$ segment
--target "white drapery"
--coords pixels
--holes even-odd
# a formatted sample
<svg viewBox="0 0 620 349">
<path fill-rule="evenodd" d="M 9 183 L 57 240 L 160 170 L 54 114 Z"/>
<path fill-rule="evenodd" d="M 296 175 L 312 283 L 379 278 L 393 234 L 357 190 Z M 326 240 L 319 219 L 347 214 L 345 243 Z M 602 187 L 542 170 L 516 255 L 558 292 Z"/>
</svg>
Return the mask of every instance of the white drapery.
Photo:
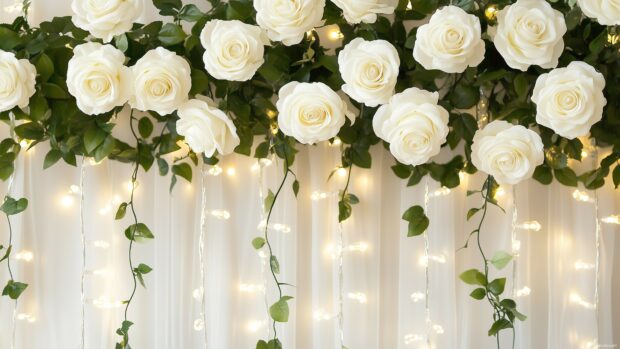
<svg viewBox="0 0 620 349">
<path fill-rule="evenodd" d="M 426 325 L 424 247 L 423 237 L 407 238 L 402 212 L 412 205 L 424 203 L 424 182 L 410 189 L 390 171 L 394 161 L 381 146 L 374 147 L 372 170 L 353 169 L 351 190 L 362 202 L 354 207 L 352 218 L 343 224 L 344 234 L 344 344 L 351 349 L 424 348 L 428 327 L 433 348 L 493 348 L 496 342 L 485 335 L 492 322 L 490 305 L 468 297 L 473 288 L 456 279 L 463 270 L 482 267 L 481 257 L 472 241 L 467 249 L 459 250 L 478 219 L 466 222 L 467 209 L 480 205 L 479 197 L 466 197 L 466 191 L 482 187 L 483 175 L 467 176 L 462 186 L 442 196 L 437 183 L 429 180 L 429 299 L 431 326 Z M 531 181 L 516 186 L 517 223 L 535 220 L 543 226 L 539 232 L 517 229 L 515 234 L 520 246 L 514 279 L 512 265 L 492 275 L 508 277 L 507 295 L 516 290 L 518 307 L 529 319 L 516 327 L 516 348 L 591 348 L 615 345 L 619 326 L 612 321 L 612 283 L 616 226 L 603 223 L 601 233 L 600 308 L 593 309 L 595 286 L 595 203 L 573 200 L 573 189 L 554 184 L 546 187 Z M 17 304 L 16 349 L 77 348 L 80 342 L 80 293 L 81 255 L 79 194 L 69 192 L 80 184 L 80 169 L 61 164 L 45 171 L 41 169 L 47 146 L 41 145 L 19 157 L 12 197 L 28 197 L 30 204 L 26 212 L 12 218 L 14 229 L 14 256 L 20 252 L 32 252 L 12 261 L 17 279 L 30 285 Z M 337 199 L 334 194 L 344 186 L 344 178 L 337 175 L 328 182 L 328 175 L 339 163 L 339 148 L 325 145 L 301 147 L 294 168 L 302 187 L 296 200 L 288 183 L 276 206 L 272 224 L 281 224 L 271 234 L 282 271 L 280 280 L 295 286 L 285 286 L 285 294 L 293 296 L 290 322 L 277 327 L 285 348 L 313 349 L 340 348 L 338 320 L 338 259 L 333 256 L 338 244 Z M 233 155 L 221 161 L 222 174 L 207 176 L 206 272 L 206 313 L 207 349 L 252 348 L 258 339 L 267 337 L 268 323 L 263 286 L 267 285 L 266 298 L 269 304 L 277 300 L 273 281 L 249 241 L 262 234 L 257 228 L 262 218 L 260 172 L 254 159 Z M 181 179 L 172 193 L 168 192 L 170 177 L 161 178 L 155 170 L 139 174 L 136 204 L 139 220 L 148 224 L 157 238 L 135 246 L 134 259 L 154 267 L 146 277 L 147 290 L 140 288 L 130 311 L 132 347 L 153 349 L 204 348 L 202 330 L 195 330 L 195 321 L 200 318 L 200 301 L 195 294 L 201 283 L 198 250 L 200 227 L 200 170 L 196 168 L 192 186 Z M 122 233 L 131 220 L 112 220 L 118 201 L 127 201 L 131 167 L 108 161 L 84 169 L 84 215 L 87 240 L 86 315 L 86 348 L 111 348 L 118 337 L 113 333 L 122 321 L 122 307 L 117 303 L 128 298 L 132 284 L 127 259 L 128 242 Z M 484 250 L 490 255 L 499 250 L 512 251 L 513 189 L 507 186 L 500 200 L 506 214 L 493 206 L 482 230 Z M 620 212 L 619 197 L 610 184 L 596 193 L 584 191 L 591 198 L 598 197 L 599 218 Z M 35 22 L 70 13 L 69 2 L 33 1 L 32 16 Z M 14 302 L 0 297 L 0 348 L 10 348 Z M 275 190 L 282 176 L 280 162 L 264 168 L 262 187 Z M 121 139 L 132 141 L 126 131 L 127 114 L 117 119 Z M 0 232 L 1 244 L 7 244 L 7 227 L 3 219 Z M 511 346 L 509 332 L 502 332 L 502 348 Z M 153 19 L 155 11 L 149 3 L 145 19 Z M 0 280 L 8 280 L 4 263 L 0 271 Z M 441 154 L 436 161 L 447 161 L 451 154 Z M 2 126 L 0 132 L 7 136 L 9 127 Z M 231 218 L 221 220 L 225 210 Z M 2 1 L 5 10 L 12 2 Z M 16 14 L 4 13 L 5 20 Z"/>
</svg>

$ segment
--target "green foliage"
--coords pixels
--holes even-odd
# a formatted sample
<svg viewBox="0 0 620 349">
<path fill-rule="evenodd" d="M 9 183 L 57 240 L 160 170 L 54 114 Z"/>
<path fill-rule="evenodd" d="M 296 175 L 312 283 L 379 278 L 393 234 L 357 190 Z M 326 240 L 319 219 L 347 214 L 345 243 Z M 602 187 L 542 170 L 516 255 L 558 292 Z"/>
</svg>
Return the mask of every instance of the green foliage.
<svg viewBox="0 0 620 349">
<path fill-rule="evenodd" d="M 11 280 L 8 281 L 6 285 L 3 289 L 2 294 L 3 296 L 7 296 L 12 299 L 14 300 L 18 299 L 23 292 L 24 292 L 28 285 L 24 283 L 15 281 L 11 279 Z"/>
<path fill-rule="evenodd" d="M 411 207 L 404 212 L 402 216 L 402 219 L 408 222 L 408 230 L 407 237 L 417 236 L 423 234 L 429 226 L 430 222 L 424 211 L 422 207 L 418 205 Z"/>
<path fill-rule="evenodd" d="M 286 296 L 282 296 L 277 302 L 270 306 L 269 313 L 272 319 L 277 322 L 288 322 L 289 316 L 289 308 L 288 301 L 294 297 Z"/>
<path fill-rule="evenodd" d="M 0 211 L 4 212 L 7 216 L 14 215 L 18 214 L 22 212 L 27 208 L 28 204 L 28 200 L 25 198 L 21 198 L 17 200 L 11 197 L 6 196 L 4 203 L 0 207 Z"/>
</svg>

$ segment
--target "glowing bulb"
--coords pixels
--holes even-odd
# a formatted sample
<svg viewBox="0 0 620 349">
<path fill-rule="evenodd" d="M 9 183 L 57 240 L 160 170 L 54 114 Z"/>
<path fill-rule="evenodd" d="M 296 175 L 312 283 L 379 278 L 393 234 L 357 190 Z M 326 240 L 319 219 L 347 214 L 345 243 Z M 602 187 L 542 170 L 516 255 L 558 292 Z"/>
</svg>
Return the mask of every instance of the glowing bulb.
<svg viewBox="0 0 620 349">
<path fill-rule="evenodd" d="M 226 172 L 228 176 L 233 176 L 237 173 L 236 172 L 235 168 L 231 167 L 227 169 Z"/>
<path fill-rule="evenodd" d="M 515 292 L 514 296 L 517 297 L 524 297 L 530 295 L 531 291 L 531 290 L 529 287 L 525 286 L 524 287 L 518 290 L 515 290 Z"/>
<path fill-rule="evenodd" d="M 332 28 L 334 29 L 329 30 L 328 35 L 329 39 L 334 41 L 337 40 L 342 39 L 344 38 L 344 34 L 337 28 Z"/>
<path fill-rule="evenodd" d="M 66 194 L 62 196 L 60 200 L 60 203 L 63 207 L 67 208 L 72 206 L 74 202 L 74 197 L 68 194 Z"/>
<path fill-rule="evenodd" d="M 342 143 L 341 139 L 339 137 L 335 137 L 330 144 L 330 146 L 337 147 L 341 145 Z"/>
<path fill-rule="evenodd" d="M 460 181 L 464 181 L 467 177 L 467 173 L 464 171 L 459 171 L 458 176 L 459 174 Z"/>
<path fill-rule="evenodd" d="M 363 293 L 359 292 L 354 292 L 352 293 L 348 293 L 347 296 L 350 299 L 358 301 L 360 304 L 364 304 L 368 302 L 367 296 Z"/>
<path fill-rule="evenodd" d="M 489 5 L 485 10 L 485 16 L 489 21 L 493 21 L 495 20 L 497 15 L 498 9 L 496 5 Z"/>
<path fill-rule="evenodd" d="M 415 292 L 410 295 L 410 296 L 413 302 L 416 303 L 425 299 L 425 294 L 421 292 Z"/>
<path fill-rule="evenodd" d="M 259 164 L 263 167 L 267 167 L 271 165 L 273 162 L 274 161 L 268 158 L 262 158 L 258 160 Z"/>
<path fill-rule="evenodd" d="M 109 248 L 110 244 L 106 241 L 101 240 L 97 240 L 93 242 L 93 246 L 99 248 L 105 249 Z"/>
<path fill-rule="evenodd" d="M 267 254 L 264 251 L 260 250 L 262 251 L 258 251 L 258 254 L 261 259 L 265 259 L 267 258 Z"/>
<path fill-rule="evenodd" d="M 502 197 L 505 196 L 506 192 L 504 188 L 503 187 L 499 187 L 496 191 L 493 198 L 498 199 Z"/>
<path fill-rule="evenodd" d="M 332 315 L 328 313 L 323 309 L 316 309 L 318 310 L 314 311 L 314 319 L 317 321 L 323 321 L 332 319 L 333 317 Z"/>
<path fill-rule="evenodd" d="M 424 341 L 425 337 L 421 335 L 415 334 L 406 334 L 404 337 L 404 343 L 407 345 L 416 342 Z"/>
<path fill-rule="evenodd" d="M 582 270 L 590 270 L 595 268 L 595 265 L 593 264 L 584 262 L 580 260 L 579 260 L 574 263 L 574 268 L 579 271 Z"/>
<path fill-rule="evenodd" d="M 419 264 L 424 267 L 428 266 L 429 262 L 430 261 L 432 261 L 442 264 L 446 263 L 446 259 L 445 256 L 441 255 L 432 255 L 426 256 L 424 255 L 419 258 Z"/>
<path fill-rule="evenodd" d="M 269 109 L 268 111 L 267 109 L 266 115 L 271 119 L 275 118 L 277 115 L 276 111 Z"/>
<path fill-rule="evenodd" d="M 367 251 L 369 247 L 368 243 L 364 242 L 357 242 L 347 246 L 346 250 L 348 251 L 355 252 L 362 252 L 362 253 Z"/>
<path fill-rule="evenodd" d="M 587 157 L 588 155 L 587 151 L 583 150 L 581 153 L 581 157 L 582 159 Z"/>
<path fill-rule="evenodd" d="M 520 251 L 521 245 L 521 241 L 519 240 L 514 240 L 512 243 L 512 249 L 514 253 L 518 253 Z"/>
<path fill-rule="evenodd" d="M 196 300 L 201 300 L 203 295 L 203 288 L 202 287 L 194 289 L 192 293 L 192 297 Z"/>
<path fill-rule="evenodd" d="M 437 324 L 435 324 L 432 326 L 433 332 L 434 330 L 436 334 L 443 334 L 444 332 L 444 331 L 443 327 Z"/>
<path fill-rule="evenodd" d="M 103 159 L 100 161 L 96 161 L 94 158 L 90 157 L 92 158 L 88 158 L 88 165 L 92 166 L 96 166 L 100 165 L 103 161 Z"/>
<path fill-rule="evenodd" d="M 69 188 L 69 194 L 80 194 L 81 191 L 79 186 L 75 185 L 71 185 Z"/>
<path fill-rule="evenodd" d="M 411 10 L 413 9 L 412 7 L 412 3 L 408 1 L 407 4 L 406 8 L 407 10 Z"/>
<path fill-rule="evenodd" d="M 277 122 L 273 122 L 270 126 L 271 133 L 274 135 L 277 135 L 279 131 L 279 128 Z"/>
<path fill-rule="evenodd" d="M 264 286 L 259 284 L 251 284 L 241 283 L 239 286 L 239 291 L 242 293 L 255 293 L 264 290 Z"/>
<path fill-rule="evenodd" d="M 18 260 L 22 260 L 26 262 L 28 262 L 32 261 L 33 257 L 33 252 L 27 250 L 23 250 L 15 254 L 15 259 Z"/>
<path fill-rule="evenodd" d="M 620 43 L 620 35 L 616 34 L 609 33 L 608 36 L 608 43 L 612 45 L 614 45 L 618 43 Z"/>
<path fill-rule="evenodd" d="M 347 173 L 347 169 L 343 167 L 339 167 L 336 169 L 336 173 L 341 177 L 346 177 Z"/>
<path fill-rule="evenodd" d="M 597 305 L 588 302 L 582 299 L 580 295 L 574 292 L 572 292 L 569 299 L 571 303 L 582 306 L 583 307 L 589 309 L 595 309 Z"/>
<path fill-rule="evenodd" d="M 517 226 L 519 228 L 526 230 L 536 231 L 540 231 L 541 230 L 541 226 L 540 223 L 534 220 L 532 221 L 528 221 L 524 222 Z"/>
<path fill-rule="evenodd" d="M 611 215 L 601 219 L 602 222 L 610 224 L 620 224 L 620 215 Z"/>
<path fill-rule="evenodd" d="M 203 319 L 196 319 L 193 324 L 193 327 L 195 331 L 202 331 L 204 328 L 204 323 Z"/>
<path fill-rule="evenodd" d="M 209 175 L 214 176 L 219 176 L 223 171 L 223 170 L 220 166 L 216 165 L 214 165 L 207 171 Z"/>
<path fill-rule="evenodd" d="M 327 192 L 317 191 L 313 191 L 311 194 L 311 198 L 313 201 L 317 201 L 329 198 L 330 197 L 336 196 L 338 193 L 339 192 Z"/>
<path fill-rule="evenodd" d="M 445 196 L 449 195 L 451 191 L 449 188 L 445 187 L 441 187 L 441 188 L 434 190 L 431 194 L 430 192 L 429 197 L 434 197 Z"/>
<path fill-rule="evenodd" d="M 218 219 L 223 220 L 227 220 L 230 218 L 230 214 L 229 211 L 225 210 L 213 210 L 209 213 L 211 213 L 211 215 Z"/>
<path fill-rule="evenodd" d="M 575 200 L 581 202 L 592 202 L 594 201 L 586 192 L 576 189 L 573 193 L 572 195 Z"/>
<path fill-rule="evenodd" d="M 134 182 L 130 181 L 128 181 L 123 184 L 125 185 L 123 185 L 127 192 L 131 192 L 131 191 L 136 189 L 139 185 L 139 183 L 138 181 Z"/>
<path fill-rule="evenodd" d="M 258 331 L 263 326 L 263 322 L 262 321 L 258 321 L 254 320 L 253 321 L 249 321 L 246 326 L 247 331 L 251 333 L 254 333 Z"/>
<path fill-rule="evenodd" d="M 36 318 L 30 314 L 26 313 L 20 313 L 16 315 L 17 320 L 24 321 L 26 321 L 30 323 L 34 323 L 32 322 L 36 321 Z"/>
<path fill-rule="evenodd" d="M 328 244 L 325 249 L 325 254 L 329 256 L 333 259 L 335 259 L 339 257 L 341 252 L 342 252 L 342 249 L 340 245 Z"/>
<path fill-rule="evenodd" d="M 93 304 L 95 307 L 103 309 L 117 308 L 123 306 L 123 301 L 118 300 L 114 301 L 113 301 L 106 297 L 100 297 L 93 300 L 89 301 L 89 303 Z"/>
</svg>

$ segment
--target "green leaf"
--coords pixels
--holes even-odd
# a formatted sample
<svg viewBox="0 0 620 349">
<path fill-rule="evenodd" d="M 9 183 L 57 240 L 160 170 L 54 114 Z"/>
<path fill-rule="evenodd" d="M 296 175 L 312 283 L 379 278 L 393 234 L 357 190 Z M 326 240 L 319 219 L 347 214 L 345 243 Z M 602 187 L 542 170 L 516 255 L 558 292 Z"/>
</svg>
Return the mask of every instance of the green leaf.
<svg viewBox="0 0 620 349">
<path fill-rule="evenodd" d="M 124 202 L 120 204 L 115 215 L 115 220 L 119 220 L 123 218 L 125 216 L 128 203 Z"/>
<path fill-rule="evenodd" d="M 126 229 L 124 233 L 126 237 L 130 240 L 136 240 L 141 238 L 144 239 L 152 239 L 155 237 L 150 230 L 145 224 L 141 223 L 136 223 L 138 224 L 133 224 Z"/>
<path fill-rule="evenodd" d="M 268 193 L 264 200 L 264 209 L 266 213 L 270 210 L 274 203 L 275 197 L 274 193 L 273 193 L 269 188 Z"/>
<path fill-rule="evenodd" d="M 513 255 L 508 253 L 504 251 L 497 251 L 494 255 L 491 260 L 491 264 L 495 266 L 498 270 L 500 270 L 507 266 L 508 263 L 512 260 L 513 256 Z"/>
<path fill-rule="evenodd" d="M 4 212 L 7 215 L 13 215 L 18 214 L 22 212 L 27 208 L 28 204 L 28 200 L 25 198 L 21 198 L 17 200 L 11 197 L 6 196 L 4 203 L 0 207 L 0 211 Z"/>
<path fill-rule="evenodd" d="M 171 23 L 165 23 L 162 27 L 158 35 L 159 41 L 165 46 L 169 46 L 178 44 L 184 41 L 187 35 L 183 30 L 181 26 Z"/>
<path fill-rule="evenodd" d="M 107 136 L 106 132 L 100 128 L 95 126 L 93 126 L 88 128 L 84 134 L 83 140 L 85 148 L 88 153 L 92 153 L 100 144 L 102 144 Z"/>
<path fill-rule="evenodd" d="M 165 159 L 161 158 L 157 158 L 157 163 L 160 175 L 163 176 L 167 175 L 168 171 L 169 171 L 169 167 L 168 163 Z"/>
<path fill-rule="evenodd" d="M 3 290 L 2 294 L 3 296 L 7 296 L 8 295 L 11 299 L 15 300 L 19 298 L 19 297 L 24 291 L 27 288 L 28 284 L 23 283 L 12 280 L 9 280 Z"/>
<path fill-rule="evenodd" d="M 578 182 L 578 178 L 574 171 L 567 167 L 566 168 L 558 169 L 554 169 L 555 178 L 561 183 L 567 186 L 577 187 Z"/>
<path fill-rule="evenodd" d="M 272 255 L 270 257 L 270 267 L 272 271 L 276 274 L 279 274 L 280 272 L 280 268 L 278 260 L 276 256 Z"/>
<path fill-rule="evenodd" d="M 21 124 L 15 127 L 15 132 L 20 138 L 24 139 L 39 140 L 44 137 L 44 129 L 42 125 L 36 122 L 29 122 Z"/>
<path fill-rule="evenodd" d="M 416 236 L 420 235 L 425 232 L 428 227 L 430 222 L 424 211 L 422 207 L 418 205 L 411 207 L 404 212 L 401 218 L 409 223 L 408 228 L 408 237 Z"/>
<path fill-rule="evenodd" d="M 503 293 L 505 287 L 506 279 L 507 278 L 499 278 L 490 282 L 487 287 L 489 291 L 490 292 L 495 295 L 499 295 Z"/>
<path fill-rule="evenodd" d="M 47 82 L 54 72 L 54 64 L 50 57 L 43 53 L 37 58 L 35 66 L 37 71 L 40 77 L 42 82 Z"/>
<path fill-rule="evenodd" d="M 288 300 L 293 298 L 289 296 L 283 296 L 275 303 L 269 308 L 269 313 L 272 319 L 277 322 L 288 322 L 289 316 L 289 311 Z"/>
<path fill-rule="evenodd" d="M 153 130 L 153 124 L 151 120 L 147 117 L 144 117 L 139 120 L 138 125 L 138 129 L 140 134 L 142 138 L 147 139 L 151 134 Z"/>
<path fill-rule="evenodd" d="M 508 320 L 503 318 L 494 322 L 492 326 L 489 330 L 488 332 L 488 336 L 494 336 L 498 334 L 500 330 L 511 328 L 513 327 L 512 323 Z"/>
<path fill-rule="evenodd" d="M 51 149 L 46 155 L 44 161 L 43 168 L 46 169 L 50 167 L 60 160 L 59 159 L 62 157 L 62 153 L 59 150 L 55 149 Z"/>
<path fill-rule="evenodd" d="M 527 79 L 527 75 L 525 73 L 521 73 L 515 77 L 514 82 L 513 80 L 515 90 L 517 94 L 520 99 L 525 99 L 526 96 L 529 90 L 530 85 Z"/>
<path fill-rule="evenodd" d="M 186 4 L 179 12 L 179 18 L 185 21 L 190 22 L 195 22 L 199 20 L 204 15 L 196 5 L 192 4 Z"/>
<path fill-rule="evenodd" d="M 3 257 L 1 259 L 0 257 L 0 262 L 1 262 L 8 259 L 10 256 L 12 249 L 12 245 L 9 245 Z"/>
<path fill-rule="evenodd" d="M 352 207 L 350 203 L 344 200 L 341 200 L 338 202 L 339 214 L 338 216 L 339 222 L 342 222 L 349 218 L 352 214 Z"/>
<path fill-rule="evenodd" d="M 553 180 L 553 175 L 550 168 L 544 165 L 541 165 L 536 168 L 533 175 L 533 178 L 542 184 L 546 185 L 550 184 Z"/>
<path fill-rule="evenodd" d="M 470 220 L 479 210 L 480 212 L 480 208 L 472 208 L 468 210 L 467 215 L 467 220 Z"/>
<path fill-rule="evenodd" d="M 616 189 L 620 186 L 620 165 L 617 165 L 614 169 L 612 173 L 613 182 Z"/>
<path fill-rule="evenodd" d="M 10 51 L 14 48 L 21 43 L 21 39 L 19 35 L 13 31 L 8 28 L 4 27 L 0 27 L 0 49 L 6 51 Z"/>
<path fill-rule="evenodd" d="M 299 180 L 295 179 L 292 185 L 292 187 L 295 197 L 297 197 L 299 192 L 300 186 Z"/>
<path fill-rule="evenodd" d="M 487 284 L 487 280 L 485 275 L 478 270 L 476 269 L 469 269 L 460 274 L 459 277 L 462 281 L 468 284 L 473 285 L 479 285 L 484 286 Z"/>
<path fill-rule="evenodd" d="M 191 183 L 192 181 L 192 169 L 190 165 L 186 163 L 182 163 L 180 164 L 176 164 L 172 166 L 172 173 L 174 174 L 182 177 Z"/>
<path fill-rule="evenodd" d="M 151 272 L 152 270 L 152 268 L 146 264 L 140 263 L 137 268 L 135 268 L 136 271 L 142 274 L 147 274 Z"/>
<path fill-rule="evenodd" d="M 486 290 L 483 288 L 475 288 L 470 294 L 471 297 L 477 300 L 482 300 L 486 295 Z"/>
<path fill-rule="evenodd" d="M 393 171 L 396 176 L 402 179 L 406 179 L 410 176 L 412 171 L 410 167 L 406 165 L 398 163 L 399 164 L 394 165 L 391 167 Z"/>
<path fill-rule="evenodd" d="M 257 237 L 252 240 L 252 246 L 257 250 L 261 249 L 266 243 L 266 240 L 262 237 Z"/>
</svg>

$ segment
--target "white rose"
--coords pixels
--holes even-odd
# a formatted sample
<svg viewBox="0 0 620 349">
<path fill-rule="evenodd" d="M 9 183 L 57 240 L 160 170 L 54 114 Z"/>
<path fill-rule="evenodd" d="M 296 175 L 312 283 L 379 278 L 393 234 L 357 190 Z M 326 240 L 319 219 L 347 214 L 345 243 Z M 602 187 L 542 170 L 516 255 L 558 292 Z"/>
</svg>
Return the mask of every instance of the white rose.
<svg viewBox="0 0 620 349">
<path fill-rule="evenodd" d="M 357 101 L 371 107 L 387 103 L 394 92 L 399 70 L 400 62 L 398 53 L 392 44 L 383 40 L 366 41 L 361 38 L 356 38 L 345 46 L 338 56 L 339 69 L 345 84 L 341 87 L 345 93 Z"/>
<path fill-rule="evenodd" d="M 325 4 L 325 0 L 253 0 L 254 7 L 257 12 L 256 17 L 256 21 L 259 26 L 267 31 L 268 37 L 273 41 L 279 41 L 288 46 L 300 43 L 306 32 L 323 23 L 322 18 Z"/>
<path fill-rule="evenodd" d="M 576 0 L 583 13 L 590 18 L 594 18 L 602 25 L 606 25 L 610 26 L 615 25 L 620 25 L 620 0 Z"/>
<path fill-rule="evenodd" d="M 341 9 L 347 22 L 356 24 L 361 22 L 368 23 L 374 23 L 377 19 L 377 14 L 392 14 L 398 5 L 398 0 L 330 0 Z"/>
<path fill-rule="evenodd" d="M 172 52 L 160 47 L 156 49 L 151 50 L 138 60 L 136 64 L 131 68 L 133 76 L 133 94 L 129 102 L 133 108 L 143 111 L 151 110 L 163 115 L 170 114 L 180 107 L 188 98 L 188 94 L 191 88 L 191 79 L 190 66 L 186 60 Z"/>
<path fill-rule="evenodd" d="M 30 97 L 35 93 L 36 75 L 36 68 L 26 59 L 17 59 L 13 53 L 0 50 L 0 113 L 12 109 L 17 106 L 23 108 L 28 106 Z"/>
<path fill-rule="evenodd" d="M 131 30 L 133 23 L 141 16 L 143 9 L 143 0 L 108 0 L 104 1 L 88 0 L 73 0 L 71 6 L 73 12 L 72 21 L 78 27 L 90 32 L 93 36 L 103 39 L 104 42 L 110 42 L 114 36 L 119 35 Z"/>
<path fill-rule="evenodd" d="M 312 144 L 335 137 L 345 123 L 346 117 L 353 119 L 353 114 L 348 111 L 346 102 L 342 100 L 340 96 L 328 86 L 322 83 L 308 83 L 290 82 L 280 89 L 277 103 L 279 128 L 284 134 L 295 137 L 302 144 Z"/>
<path fill-rule="evenodd" d="M 428 23 L 418 28 L 413 54 L 415 60 L 428 70 L 436 69 L 449 73 L 461 73 L 468 67 L 474 67 L 480 64 L 484 58 L 485 52 L 484 42 L 481 38 L 481 28 L 479 20 L 476 16 L 469 14 L 457 6 L 446 6 L 436 11 L 431 17 Z"/>
<path fill-rule="evenodd" d="M 206 69 L 216 79 L 236 81 L 245 81 L 251 79 L 259 68 L 264 62 L 264 45 L 270 45 L 268 37 L 259 27 L 247 24 L 237 20 L 228 21 L 212 20 L 207 22 L 201 33 L 200 38 L 202 45 L 206 50 L 203 57 Z"/>
<path fill-rule="evenodd" d="M 232 121 L 223 111 L 216 108 L 212 100 L 201 96 L 201 99 L 193 99 L 186 102 L 179 108 L 177 112 L 179 119 L 176 124 L 177 132 L 184 137 L 190 148 L 197 153 L 204 153 L 205 156 L 210 157 L 217 152 L 222 155 L 230 154 L 240 142 L 240 140 L 236 133 L 236 128 Z"/>
<path fill-rule="evenodd" d="M 557 134 L 567 138 L 572 139 L 589 134 L 591 126 L 602 119 L 603 109 L 606 104 L 606 100 L 603 93 L 605 83 L 604 76 L 587 63 L 574 61 L 565 68 L 554 69 L 549 73 L 541 75 L 537 79 L 532 96 L 532 101 L 537 104 L 537 113 L 536 120 L 538 124 L 551 128 Z"/>
<path fill-rule="evenodd" d="M 390 99 L 389 103 L 380 107 L 375 114 L 373 121 L 373 128 L 376 135 L 385 141 L 390 143 L 390 151 L 400 163 L 417 166 L 425 163 L 432 157 L 438 154 L 449 132 L 449 113 L 442 107 L 438 105 L 438 92 L 431 92 L 412 87 L 395 95 Z"/>
<path fill-rule="evenodd" d="M 67 78 L 67 86 L 70 94 L 76 98 L 78 108 L 86 114 L 91 115 L 101 114 L 110 111 L 115 107 L 124 105 L 128 101 L 131 91 L 131 74 L 129 68 L 124 66 L 125 58 L 124 53 L 110 45 L 102 45 L 98 43 L 87 43 L 74 47 L 74 56 L 68 61 Z"/>
<path fill-rule="evenodd" d="M 502 120 L 490 122 L 484 129 L 476 131 L 473 141 L 471 157 L 474 167 L 492 176 L 500 184 L 516 184 L 532 176 L 536 167 L 544 162 L 543 144 L 539 134 L 520 125 L 514 125 Z"/>
<path fill-rule="evenodd" d="M 552 8 L 550 4 L 543 0 L 519 0 L 514 4 L 507 6 L 497 13 L 497 24 L 493 39 L 495 46 L 506 62 L 512 68 L 526 71 L 530 65 L 537 65 L 543 68 L 556 68 L 558 60 L 564 48 L 563 36 L 567 30 L 566 24 L 562 13 Z"/>
</svg>

